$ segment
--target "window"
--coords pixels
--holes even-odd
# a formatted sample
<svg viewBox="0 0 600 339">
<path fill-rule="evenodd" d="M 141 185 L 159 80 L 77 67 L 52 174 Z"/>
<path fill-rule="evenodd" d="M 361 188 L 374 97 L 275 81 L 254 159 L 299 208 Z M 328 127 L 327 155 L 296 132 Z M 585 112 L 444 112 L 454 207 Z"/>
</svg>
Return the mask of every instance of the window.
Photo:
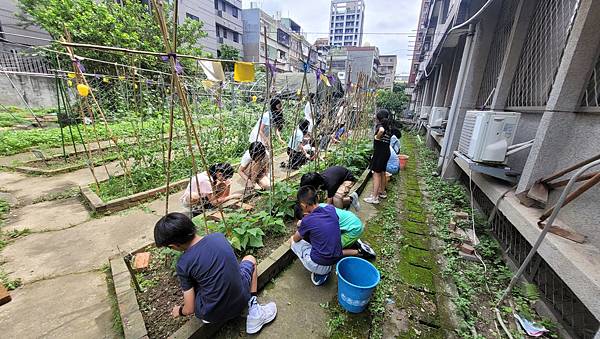
<svg viewBox="0 0 600 339">
<path fill-rule="evenodd" d="M 231 13 L 233 17 L 238 18 L 239 13 L 237 12 L 239 11 L 237 7 L 232 6 L 232 8 L 231 6 L 232 10 Z"/>
<path fill-rule="evenodd" d="M 344 46 L 353 46 L 353 43 L 351 42 L 344 42 Z M 354 45 L 355 47 L 355 42 Z"/>
<path fill-rule="evenodd" d="M 347 29 L 346 28 L 345 33 L 352 33 L 355 31 L 352 29 Z"/>
<path fill-rule="evenodd" d="M 233 32 L 233 41 L 235 42 L 239 42 L 239 33 L 235 32 Z"/>
<path fill-rule="evenodd" d="M 343 33 L 343 29 L 336 29 L 335 32 L 336 34 L 340 34 Z"/>
<path fill-rule="evenodd" d="M 341 41 L 342 40 L 342 36 L 337 36 L 337 34 L 334 38 L 335 41 Z"/>
<path fill-rule="evenodd" d="M 226 28 L 222 28 L 223 34 L 223 38 L 227 39 L 228 37 L 227 33 L 227 29 Z"/>
<path fill-rule="evenodd" d="M 199 21 L 199 17 L 196 16 L 192 14 L 188 13 L 186 13 L 186 18 L 188 18 L 192 20 Z"/>
<path fill-rule="evenodd" d="M 338 23 L 335 23 L 335 27 L 343 27 L 344 25 L 344 23 L 342 22 Z"/>
</svg>

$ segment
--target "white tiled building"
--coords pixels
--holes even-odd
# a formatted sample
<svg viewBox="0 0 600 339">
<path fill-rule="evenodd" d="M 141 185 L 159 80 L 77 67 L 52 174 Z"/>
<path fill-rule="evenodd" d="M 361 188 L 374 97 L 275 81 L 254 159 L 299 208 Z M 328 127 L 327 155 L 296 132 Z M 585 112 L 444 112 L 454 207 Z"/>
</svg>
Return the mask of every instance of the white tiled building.
<svg viewBox="0 0 600 339">
<path fill-rule="evenodd" d="M 330 10 L 330 34 L 329 38 L 330 46 L 353 46 L 358 47 L 362 46 L 362 39 L 364 23 L 364 18 L 365 4 L 363 0 L 332 0 Z"/>
</svg>

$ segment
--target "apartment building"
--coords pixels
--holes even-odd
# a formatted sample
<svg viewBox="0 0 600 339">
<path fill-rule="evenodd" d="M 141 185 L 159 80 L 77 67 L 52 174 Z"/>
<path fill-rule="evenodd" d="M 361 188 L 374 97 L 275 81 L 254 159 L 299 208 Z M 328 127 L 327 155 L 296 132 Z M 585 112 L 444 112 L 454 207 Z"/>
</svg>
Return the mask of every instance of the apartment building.
<svg viewBox="0 0 600 339">
<path fill-rule="evenodd" d="M 330 51 L 331 66 L 332 72 L 336 73 L 340 80 L 345 82 L 347 86 L 357 84 L 360 75 L 366 76 L 369 82 L 369 87 L 378 87 L 382 81 L 379 71 L 380 61 L 379 49 L 374 46 L 357 47 L 349 46 L 345 47 L 332 48 Z"/>
<path fill-rule="evenodd" d="M 45 41 L 24 37 L 29 36 L 36 38 L 49 39 L 50 37 L 45 31 L 36 26 L 23 27 L 19 25 L 20 21 L 15 14 L 19 12 L 17 4 L 18 0 L 0 0 L 0 50 L 5 51 L 9 51 L 21 48 L 18 44 L 33 45 L 34 46 L 47 44 L 47 42 Z M 15 36 L 9 34 L 17 34 L 23 36 Z M 6 41 L 17 43 L 17 44 L 7 43 Z"/>
<path fill-rule="evenodd" d="M 243 26 L 244 34 L 243 38 L 244 60 L 255 62 L 265 62 L 265 52 L 270 63 L 274 65 L 279 72 L 302 71 L 303 66 L 310 54 L 310 61 L 312 65 L 320 65 L 319 59 L 316 51 L 306 39 L 301 29 L 300 25 L 290 18 L 280 18 L 278 15 L 274 17 L 266 13 L 259 8 L 251 8 L 242 10 Z M 267 34 L 265 38 L 265 30 Z"/>
<path fill-rule="evenodd" d="M 353 46 L 357 47 L 362 46 L 364 21 L 365 3 L 363 0 L 332 0 L 330 8 L 330 28 L 329 45 L 338 47 L 341 46 Z"/>
<path fill-rule="evenodd" d="M 596 0 L 526 0 L 480 1 L 436 0 L 423 2 L 423 13 L 427 13 L 427 20 L 423 20 L 424 41 L 417 52 L 419 62 L 413 95 L 416 117 L 426 121 L 435 111 L 447 123 L 440 128 L 427 127 L 427 144 L 439 153 L 439 171 L 443 178 L 461 181 L 473 189 L 473 197 L 483 212 L 489 215 L 496 204 L 498 212 L 489 227 L 514 265 L 521 265 L 541 232 L 538 224 L 546 208 L 555 205 L 564 188 L 550 189 L 546 204 L 533 199 L 530 189 L 543 178 L 600 154 L 600 29 L 600 3 Z M 555 224 L 585 239 L 577 242 L 551 232 L 545 237 L 531 262 L 525 267 L 524 278 L 537 286 L 549 316 L 557 318 L 564 330 L 562 334 L 575 338 L 600 338 L 600 235 L 597 224 L 600 219 L 600 187 L 595 185 L 560 210 Z M 513 145 L 532 140 L 532 147 L 507 155 L 501 164 L 494 166 L 473 161 L 460 143 L 475 141 L 469 137 L 474 129 L 469 111 L 487 111 L 495 115 L 494 121 L 502 121 L 501 112 L 515 112 L 520 114 L 518 124 L 503 132 L 514 134 Z M 510 168 L 509 176 L 502 176 L 505 167 Z"/>
<path fill-rule="evenodd" d="M 428 30 L 427 22 L 429 18 L 429 14 L 430 4 L 433 0 L 422 0 L 417 31 L 415 38 L 411 68 L 409 75 L 408 87 L 414 87 L 415 82 L 419 67 L 420 62 L 422 62 L 424 58 L 424 54 L 430 49 L 428 48 L 422 48 L 425 40 L 425 36 Z"/>
<path fill-rule="evenodd" d="M 205 51 L 210 53 L 214 56 L 220 56 L 219 47 L 224 44 L 236 48 L 243 55 L 242 37 L 243 31 L 242 19 L 241 0 L 179 0 L 178 4 L 179 10 L 179 16 L 181 23 L 186 18 L 194 20 L 202 21 L 204 25 L 203 29 L 208 35 L 199 41 Z"/>
<path fill-rule="evenodd" d="M 397 63 L 398 59 L 397 55 L 380 55 L 379 60 L 380 64 L 378 68 L 378 72 L 381 78 L 381 82 L 379 88 L 392 90 L 395 80 Z"/>
</svg>

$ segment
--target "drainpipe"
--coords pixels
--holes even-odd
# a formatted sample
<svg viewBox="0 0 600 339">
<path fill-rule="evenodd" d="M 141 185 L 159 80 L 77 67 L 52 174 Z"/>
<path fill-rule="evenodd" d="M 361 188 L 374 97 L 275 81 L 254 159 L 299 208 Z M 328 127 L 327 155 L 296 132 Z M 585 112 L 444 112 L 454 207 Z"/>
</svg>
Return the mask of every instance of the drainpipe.
<svg viewBox="0 0 600 339">
<path fill-rule="evenodd" d="M 459 109 L 458 105 L 463 95 L 465 77 L 467 72 L 466 68 L 470 64 L 472 55 L 472 45 L 475 32 L 475 24 L 470 24 L 469 27 L 465 42 L 463 56 L 461 60 L 461 63 L 457 77 L 455 89 L 448 118 L 447 131 L 454 131 L 456 128 L 455 124 L 458 116 Z M 450 135 L 447 134 L 443 140 L 442 151 L 438 160 L 438 170 L 441 174 L 445 160 L 448 156 L 449 151 L 448 147 L 450 143 Z"/>
</svg>

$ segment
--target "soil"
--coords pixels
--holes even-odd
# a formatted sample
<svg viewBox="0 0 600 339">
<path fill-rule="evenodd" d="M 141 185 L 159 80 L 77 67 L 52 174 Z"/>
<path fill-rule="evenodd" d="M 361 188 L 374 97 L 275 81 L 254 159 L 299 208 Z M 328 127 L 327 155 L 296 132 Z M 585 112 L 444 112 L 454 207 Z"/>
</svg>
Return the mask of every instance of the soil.
<svg viewBox="0 0 600 339">
<path fill-rule="evenodd" d="M 70 167 L 77 167 L 78 165 L 85 166 L 87 162 L 87 153 L 78 153 L 78 155 L 68 155 L 66 159 L 62 156 L 49 158 L 45 161 L 39 160 L 24 163 L 25 166 L 46 170 L 51 170 Z M 117 154 L 106 151 L 101 153 L 97 150 L 92 152 L 92 159 L 95 164 L 100 164 L 117 159 Z"/>
<path fill-rule="evenodd" d="M 183 304 L 182 294 L 178 279 L 175 274 L 174 265 L 176 258 L 171 255 L 166 255 L 164 250 L 152 248 L 149 268 L 145 271 L 137 274 L 137 279 L 142 287 L 143 292 L 137 292 L 138 301 L 148 332 L 148 337 L 152 339 L 157 338 L 166 338 L 178 330 L 189 318 L 174 318 L 170 315 L 173 306 Z M 255 256 L 259 262 L 284 243 L 296 228 L 292 222 L 287 224 L 288 233 L 280 235 L 268 235 L 263 238 L 263 247 L 248 250 L 244 253 L 235 253 L 239 260 L 245 255 L 249 254 Z"/>
</svg>

